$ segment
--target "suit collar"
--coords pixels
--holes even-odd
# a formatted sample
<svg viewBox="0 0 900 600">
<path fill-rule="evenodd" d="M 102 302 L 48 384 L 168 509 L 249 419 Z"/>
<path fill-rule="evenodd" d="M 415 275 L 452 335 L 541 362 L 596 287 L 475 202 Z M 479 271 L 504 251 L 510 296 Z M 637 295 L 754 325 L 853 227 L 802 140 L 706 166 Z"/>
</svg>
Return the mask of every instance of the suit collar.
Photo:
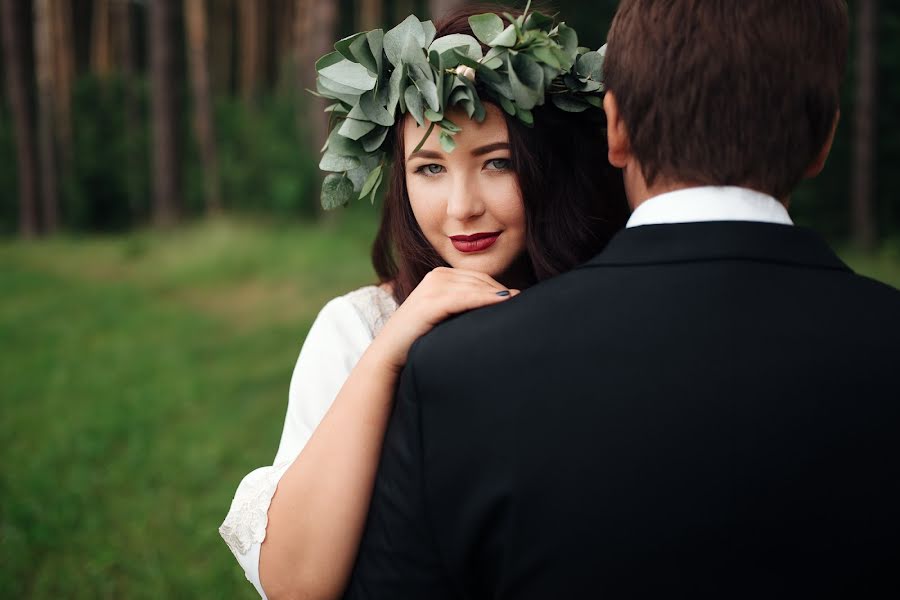
<svg viewBox="0 0 900 600">
<path fill-rule="evenodd" d="M 583 267 L 675 263 L 708 260 L 748 260 L 850 271 L 818 234 L 806 228 L 776 224 L 733 221 L 648 225 L 622 230 L 610 241 L 605 250 L 587 263 Z"/>
</svg>

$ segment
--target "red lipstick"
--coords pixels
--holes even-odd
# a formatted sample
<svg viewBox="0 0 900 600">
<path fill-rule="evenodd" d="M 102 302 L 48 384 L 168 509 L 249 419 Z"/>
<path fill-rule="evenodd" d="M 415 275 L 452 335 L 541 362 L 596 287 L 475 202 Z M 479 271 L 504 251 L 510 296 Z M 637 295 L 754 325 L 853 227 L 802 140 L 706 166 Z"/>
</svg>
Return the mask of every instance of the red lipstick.
<svg viewBox="0 0 900 600">
<path fill-rule="evenodd" d="M 502 232 L 483 232 L 470 235 L 465 235 L 449 236 L 454 247 L 460 252 L 469 253 L 484 251 L 493 245 L 497 240 Z"/>
</svg>

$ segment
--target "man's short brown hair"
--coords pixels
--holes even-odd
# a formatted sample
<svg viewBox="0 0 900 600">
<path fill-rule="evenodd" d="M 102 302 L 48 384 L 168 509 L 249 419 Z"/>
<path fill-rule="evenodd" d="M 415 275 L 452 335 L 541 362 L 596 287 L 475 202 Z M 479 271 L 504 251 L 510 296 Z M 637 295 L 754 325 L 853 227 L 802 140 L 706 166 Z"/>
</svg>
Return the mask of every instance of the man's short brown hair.
<svg viewBox="0 0 900 600">
<path fill-rule="evenodd" d="M 828 139 L 839 105 L 839 89 L 845 66 L 848 41 L 848 18 L 845 0 L 622 0 L 609 34 L 605 73 L 607 86 L 614 94 L 636 158 L 649 185 L 660 179 L 673 183 L 745 186 L 782 198 L 791 194 Z"/>
</svg>

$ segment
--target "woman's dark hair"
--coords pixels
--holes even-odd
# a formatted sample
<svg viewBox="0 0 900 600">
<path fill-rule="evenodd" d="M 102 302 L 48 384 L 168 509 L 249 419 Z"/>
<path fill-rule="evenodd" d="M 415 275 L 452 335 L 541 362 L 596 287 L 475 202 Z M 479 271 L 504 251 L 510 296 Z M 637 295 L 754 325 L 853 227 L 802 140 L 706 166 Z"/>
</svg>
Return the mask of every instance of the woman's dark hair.
<svg viewBox="0 0 900 600">
<path fill-rule="evenodd" d="M 608 164 L 604 114 L 600 110 L 590 110 L 580 113 L 566 113 L 549 103 L 534 110 L 534 127 L 530 128 L 504 113 L 509 135 L 511 162 L 522 194 L 526 219 L 526 250 L 533 282 L 541 281 L 571 269 L 598 253 L 627 220 L 628 210 L 621 173 Z M 427 241 L 413 214 L 406 189 L 403 127 L 397 124 L 392 133 L 392 166 L 379 229 L 372 248 L 373 266 L 381 282 L 392 282 L 396 300 L 402 303 L 430 270 L 447 265 Z M 468 6 L 451 13 L 436 23 L 437 37 L 458 33 L 472 35 L 468 20 L 469 16 L 498 10 Z M 491 102 L 483 89 L 478 89 L 481 100 Z"/>
</svg>

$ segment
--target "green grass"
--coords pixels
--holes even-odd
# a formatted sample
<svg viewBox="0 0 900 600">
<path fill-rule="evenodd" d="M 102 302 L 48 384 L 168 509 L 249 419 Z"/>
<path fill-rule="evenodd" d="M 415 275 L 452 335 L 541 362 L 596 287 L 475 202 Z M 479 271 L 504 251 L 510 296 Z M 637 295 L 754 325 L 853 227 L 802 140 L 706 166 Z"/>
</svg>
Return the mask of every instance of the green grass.
<svg viewBox="0 0 900 600">
<path fill-rule="evenodd" d="M 272 460 L 280 433 L 291 370 L 302 340 L 317 312 L 327 299 L 373 280 L 367 257 L 374 226 L 370 218 L 353 213 L 317 226 L 222 221 L 194 224 L 168 234 L 149 231 L 110 237 L 64 238 L 34 242 L 0 241 L 0 390 L 0 596 L 39 598 L 255 598 L 255 594 L 217 533 L 239 479 L 251 469 Z M 874 258 L 847 252 L 845 256 L 855 269 L 900 287 L 900 248 L 889 246 Z"/>
</svg>

